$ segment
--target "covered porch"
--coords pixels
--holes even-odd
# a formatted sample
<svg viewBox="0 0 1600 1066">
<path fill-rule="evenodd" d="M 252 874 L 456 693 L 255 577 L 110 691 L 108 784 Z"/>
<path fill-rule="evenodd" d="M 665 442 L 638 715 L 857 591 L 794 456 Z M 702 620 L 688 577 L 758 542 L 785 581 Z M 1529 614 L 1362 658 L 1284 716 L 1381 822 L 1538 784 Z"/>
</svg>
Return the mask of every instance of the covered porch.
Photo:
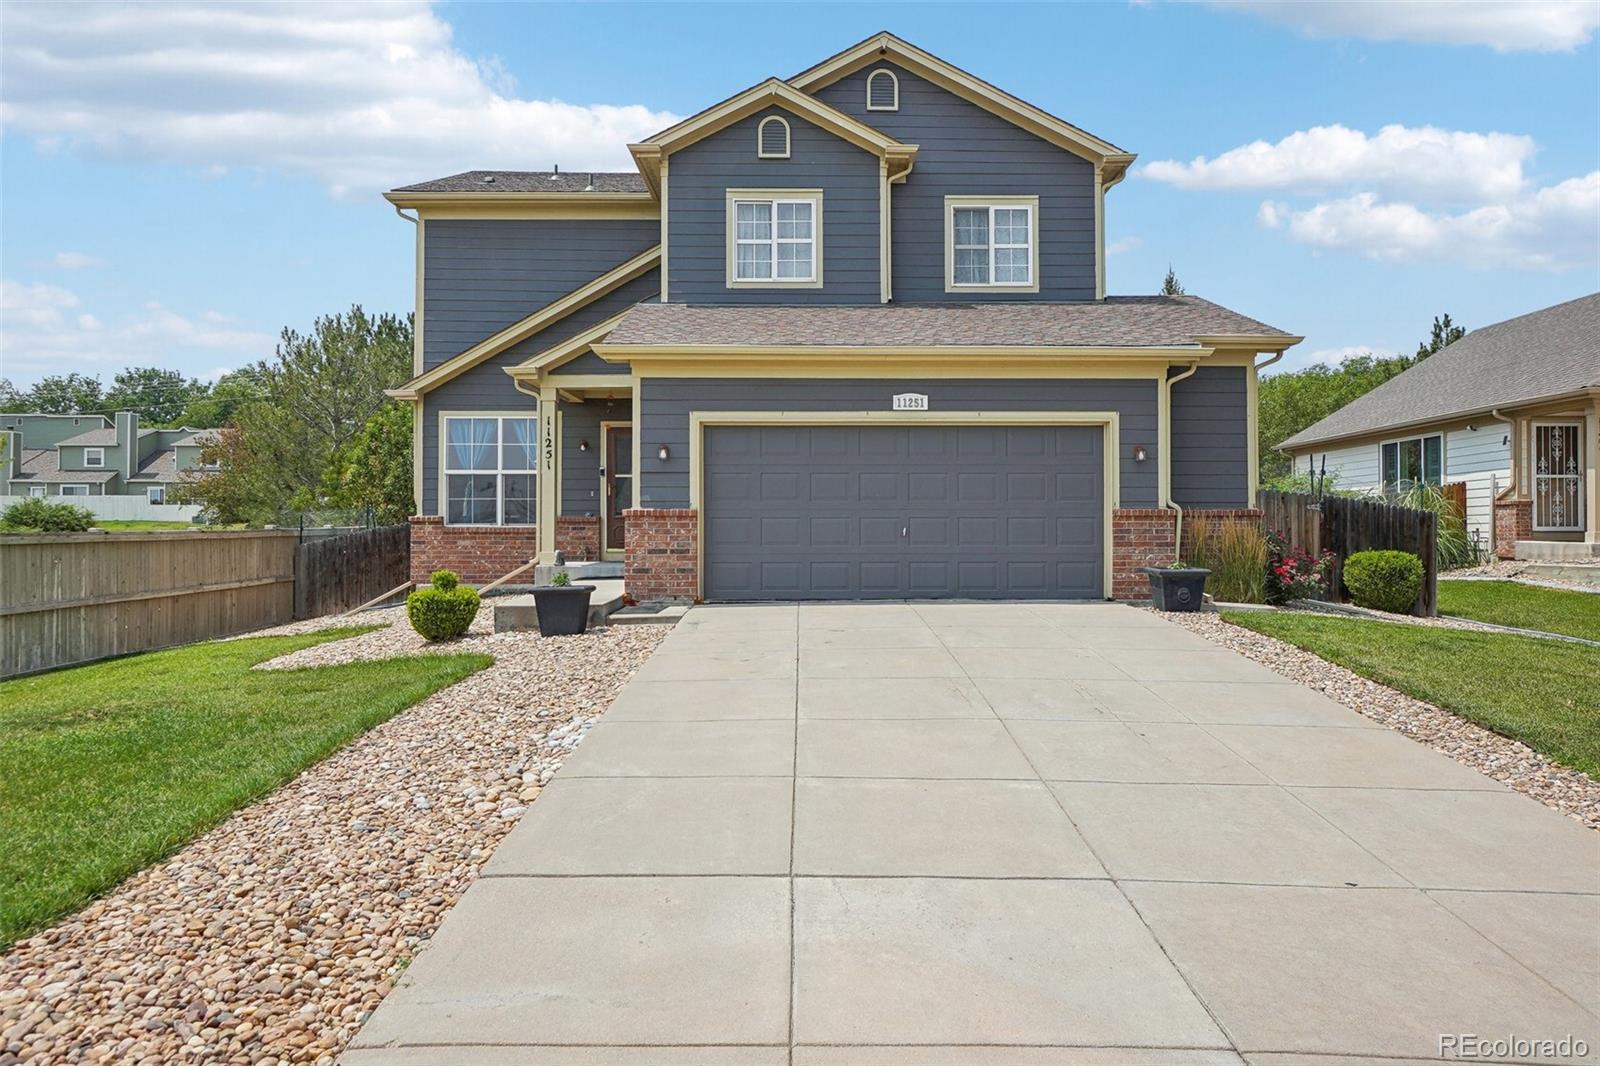
<svg viewBox="0 0 1600 1066">
<path fill-rule="evenodd" d="M 1600 389 L 1502 413 L 1511 423 L 1511 482 L 1495 500 L 1496 541 L 1501 558 L 1547 562 L 1600 562 L 1600 409 Z"/>
</svg>

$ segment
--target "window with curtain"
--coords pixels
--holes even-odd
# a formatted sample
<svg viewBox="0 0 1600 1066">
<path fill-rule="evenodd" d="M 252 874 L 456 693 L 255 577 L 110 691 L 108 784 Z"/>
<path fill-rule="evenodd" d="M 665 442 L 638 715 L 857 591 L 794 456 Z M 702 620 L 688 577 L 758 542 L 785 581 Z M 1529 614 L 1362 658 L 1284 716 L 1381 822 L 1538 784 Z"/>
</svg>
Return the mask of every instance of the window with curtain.
<svg viewBox="0 0 1600 1066">
<path fill-rule="evenodd" d="M 1381 468 L 1385 492 L 1403 491 L 1419 482 L 1439 486 L 1442 482 L 1442 435 L 1432 435 L 1402 439 L 1381 444 Z"/>
<path fill-rule="evenodd" d="M 1033 284 L 1032 271 L 1034 229 L 1031 206 L 953 206 L 952 281 L 955 286 L 1012 286 Z"/>
<path fill-rule="evenodd" d="M 808 199 L 741 200 L 734 201 L 735 237 L 735 279 L 741 281 L 807 282 L 815 280 L 815 230 L 816 202 Z"/>
<path fill-rule="evenodd" d="M 537 419 L 530 416 L 451 416 L 444 419 L 445 442 L 442 452 L 445 480 L 444 514 L 447 525 L 532 525 L 536 523 L 535 484 L 537 465 Z"/>
</svg>

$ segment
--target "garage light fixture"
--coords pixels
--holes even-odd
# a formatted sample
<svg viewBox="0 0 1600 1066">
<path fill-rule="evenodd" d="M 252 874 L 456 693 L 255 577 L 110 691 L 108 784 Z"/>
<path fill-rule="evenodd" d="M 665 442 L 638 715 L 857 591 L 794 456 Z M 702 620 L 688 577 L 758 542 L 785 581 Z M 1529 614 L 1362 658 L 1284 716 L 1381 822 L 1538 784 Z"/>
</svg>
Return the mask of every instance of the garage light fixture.
<svg viewBox="0 0 1600 1066">
<path fill-rule="evenodd" d="M 1133 458 L 1136 463 L 1141 463 L 1147 460 L 1147 450 L 1142 446 L 1135 446 L 1133 450 Z"/>
<path fill-rule="evenodd" d="M 666 444 L 660 444 L 658 450 L 657 455 L 659 460 L 664 463 L 670 460 L 670 450 Z"/>
</svg>

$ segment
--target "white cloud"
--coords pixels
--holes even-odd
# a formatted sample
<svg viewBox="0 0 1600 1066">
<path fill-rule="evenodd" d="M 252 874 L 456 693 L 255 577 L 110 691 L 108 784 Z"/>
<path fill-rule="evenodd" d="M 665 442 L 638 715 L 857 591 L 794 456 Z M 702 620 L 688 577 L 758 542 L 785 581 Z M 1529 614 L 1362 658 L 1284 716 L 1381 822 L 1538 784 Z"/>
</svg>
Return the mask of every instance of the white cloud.
<svg viewBox="0 0 1600 1066">
<path fill-rule="evenodd" d="M 1499 51 L 1572 51 L 1590 42 L 1600 23 L 1600 5 L 1591 0 L 1385 0 L 1381 3 L 1356 3 L 1349 0 L 1218 0 L 1218 7 L 1248 11 L 1313 36 L 1348 36 L 1385 41 L 1397 40 L 1431 44 L 1484 45 Z"/>
<path fill-rule="evenodd" d="M 107 319 L 84 310 L 77 294 L 60 286 L 0 280 L 0 366 L 6 376 L 23 381 L 47 374 L 74 371 L 93 373 L 136 365 L 173 366 L 196 359 L 212 361 L 232 355 L 241 362 L 272 355 L 276 338 L 245 328 L 233 318 L 210 311 L 194 316 L 182 315 L 151 300 L 135 313 Z"/>
<path fill-rule="evenodd" d="M 104 260 L 99 257 L 84 253 L 71 251 L 57 252 L 51 261 L 57 269 L 68 270 L 78 270 L 103 265 Z"/>
<path fill-rule="evenodd" d="M 1372 259 L 1400 262 L 1431 261 L 1460 263 L 1476 269 L 1501 268 L 1554 271 L 1600 267 L 1600 170 L 1524 196 L 1455 213 L 1428 211 L 1411 203 L 1385 201 L 1369 191 L 1317 204 L 1302 211 L 1264 204 L 1257 217 L 1271 216 L 1269 225 L 1285 227 L 1291 239 L 1320 248 L 1356 252 Z"/>
<path fill-rule="evenodd" d="M 1261 139 L 1229 150 L 1212 159 L 1201 155 L 1187 163 L 1160 159 L 1141 168 L 1144 176 L 1190 190 L 1279 190 L 1317 193 L 1356 185 L 1413 196 L 1438 197 L 1454 201 L 1479 201 L 1512 195 L 1525 186 L 1523 166 L 1537 148 L 1532 138 L 1520 135 L 1444 130 L 1429 126 L 1414 128 L 1396 124 L 1382 127 L 1374 136 L 1337 124 L 1295 132 L 1272 144 Z"/>
<path fill-rule="evenodd" d="M 1142 238 L 1135 236 L 1128 236 L 1112 242 L 1105 247 L 1106 256 L 1122 254 L 1138 249 L 1142 244 Z"/>
<path fill-rule="evenodd" d="M 518 169 L 632 169 L 625 145 L 673 124 L 679 116 L 638 105 L 519 98 L 508 74 L 493 61 L 475 61 L 452 46 L 450 26 L 421 1 L 318 3 L 80 5 L 67 3 L 8 5 L 1 57 L 7 76 L 0 125 L 36 139 L 41 148 L 188 166 L 212 178 L 236 168 L 266 168 L 309 176 L 338 193 L 374 190 L 476 167 Z M 601 76 L 575 89 L 606 84 Z"/>
</svg>

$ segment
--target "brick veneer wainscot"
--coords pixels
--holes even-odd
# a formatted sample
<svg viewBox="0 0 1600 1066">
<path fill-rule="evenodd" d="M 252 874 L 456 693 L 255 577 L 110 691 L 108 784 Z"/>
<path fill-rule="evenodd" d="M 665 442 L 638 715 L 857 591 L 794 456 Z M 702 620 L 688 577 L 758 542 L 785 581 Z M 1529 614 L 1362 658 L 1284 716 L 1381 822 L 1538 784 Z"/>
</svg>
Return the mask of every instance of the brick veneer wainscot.
<svg viewBox="0 0 1600 1066">
<path fill-rule="evenodd" d="M 1532 520 L 1532 499 L 1507 499 L 1494 501 L 1494 534 L 1496 555 L 1501 559 L 1514 559 L 1517 541 L 1533 539 Z"/>
<path fill-rule="evenodd" d="M 624 557 L 625 590 L 637 602 L 692 602 L 698 598 L 698 513 L 691 509 L 632 509 L 625 512 L 627 536 Z"/>
<path fill-rule="evenodd" d="M 538 550 L 536 527 L 446 526 L 441 516 L 411 516 L 411 579 L 420 584 L 427 583 L 433 570 L 446 569 L 455 571 L 466 584 L 479 585 L 493 581 L 536 557 Z"/>
<path fill-rule="evenodd" d="M 1146 566 L 1167 566 L 1179 555 L 1176 548 L 1177 512 L 1164 509 L 1130 509 L 1114 509 L 1112 536 L 1112 598 L 1120 600 L 1148 599 L 1149 595 L 1149 578 L 1139 570 Z M 1186 532 L 1197 518 L 1222 523 L 1237 521 L 1259 523 L 1263 514 L 1259 509 L 1239 508 L 1235 509 L 1189 509 L 1184 512 Z"/>
<path fill-rule="evenodd" d="M 558 516 L 556 522 L 556 548 L 568 561 L 594 561 L 600 558 L 599 533 L 599 518 L 595 516 Z"/>
</svg>

